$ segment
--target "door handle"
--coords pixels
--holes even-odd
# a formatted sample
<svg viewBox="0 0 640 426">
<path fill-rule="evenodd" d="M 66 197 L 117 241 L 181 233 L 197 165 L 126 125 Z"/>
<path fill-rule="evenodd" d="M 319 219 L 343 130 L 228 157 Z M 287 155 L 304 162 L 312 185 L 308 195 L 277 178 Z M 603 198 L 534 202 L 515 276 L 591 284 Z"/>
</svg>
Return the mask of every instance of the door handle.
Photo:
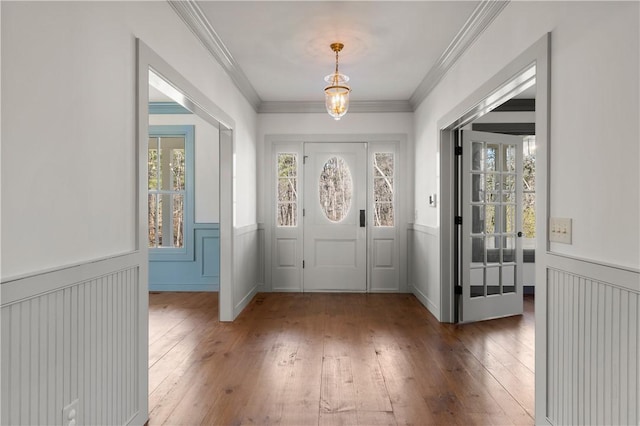
<svg viewBox="0 0 640 426">
<path fill-rule="evenodd" d="M 521 231 L 520 230 L 517 234 L 518 237 L 522 237 L 523 236 L 523 232 Z"/>
<path fill-rule="evenodd" d="M 360 210 L 360 227 L 365 227 L 366 225 L 365 210 Z"/>
</svg>

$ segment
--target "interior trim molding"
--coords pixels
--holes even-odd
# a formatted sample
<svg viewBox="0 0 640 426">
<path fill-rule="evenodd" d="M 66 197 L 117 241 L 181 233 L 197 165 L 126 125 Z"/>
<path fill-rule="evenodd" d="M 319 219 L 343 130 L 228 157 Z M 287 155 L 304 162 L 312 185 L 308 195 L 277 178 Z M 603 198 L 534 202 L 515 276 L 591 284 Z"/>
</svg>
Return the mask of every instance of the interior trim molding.
<svg viewBox="0 0 640 426">
<path fill-rule="evenodd" d="M 291 102 L 281 101 L 262 101 L 257 110 L 258 113 L 326 113 L 325 103 L 321 101 L 295 101 Z M 350 102 L 349 113 L 376 113 L 413 112 L 414 110 L 409 101 L 400 101 L 354 101 Z"/>
<path fill-rule="evenodd" d="M 509 3 L 509 0 L 482 0 L 438 60 L 430 70 L 411 96 L 409 101 L 414 110 L 422 103 L 448 71 L 462 55 L 473 43 Z"/>
<path fill-rule="evenodd" d="M 170 5 L 187 26 L 222 67 L 235 84 L 238 89 L 256 111 L 262 101 L 258 94 L 246 76 L 212 26 L 195 0 L 167 0 Z"/>
<path fill-rule="evenodd" d="M 392 101 L 352 101 L 348 112 L 355 113 L 414 112 L 454 64 L 511 0 L 482 0 L 474 11 L 408 100 Z M 222 67 L 257 113 L 321 113 L 325 111 L 323 102 L 310 101 L 294 102 L 263 101 L 210 23 L 195 0 L 166 0 L 176 13 Z"/>
</svg>

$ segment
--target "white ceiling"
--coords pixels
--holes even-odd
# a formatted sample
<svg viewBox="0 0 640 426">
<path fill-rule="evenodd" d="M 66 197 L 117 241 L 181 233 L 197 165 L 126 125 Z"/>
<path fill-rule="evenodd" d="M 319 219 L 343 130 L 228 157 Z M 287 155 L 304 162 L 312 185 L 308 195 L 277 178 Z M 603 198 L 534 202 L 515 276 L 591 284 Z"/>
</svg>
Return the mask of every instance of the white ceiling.
<svg viewBox="0 0 640 426">
<path fill-rule="evenodd" d="M 198 5 L 230 54 L 240 72 L 244 74 L 262 102 L 296 102 L 323 101 L 324 77 L 333 71 L 335 58 L 329 44 L 338 41 L 346 44 L 340 55 L 340 71 L 351 78 L 352 101 L 408 101 L 462 29 L 480 2 L 476 1 L 249 1 L 198 1 Z"/>
</svg>

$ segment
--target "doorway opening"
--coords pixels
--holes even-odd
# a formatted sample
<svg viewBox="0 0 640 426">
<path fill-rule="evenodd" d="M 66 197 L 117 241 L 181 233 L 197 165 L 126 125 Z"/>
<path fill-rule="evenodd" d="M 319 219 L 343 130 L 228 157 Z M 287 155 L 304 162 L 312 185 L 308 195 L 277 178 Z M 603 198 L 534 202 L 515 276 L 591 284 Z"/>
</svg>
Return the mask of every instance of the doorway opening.
<svg viewBox="0 0 640 426">
<path fill-rule="evenodd" d="M 455 216 L 459 202 L 455 197 L 456 177 L 454 173 L 456 134 L 462 128 L 535 84 L 535 163 L 536 168 L 535 183 L 535 290 L 536 294 L 535 315 L 537 326 L 535 332 L 535 384 L 536 418 L 544 418 L 546 406 L 547 367 L 546 363 L 547 343 L 546 317 L 547 313 L 546 292 L 546 272 L 548 244 L 548 169 L 549 137 L 550 57 L 551 34 L 546 34 L 521 54 L 446 115 L 438 123 L 439 134 L 440 198 L 441 202 L 438 214 L 440 229 L 440 292 L 441 322 L 456 322 L 456 284 L 460 274 L 456 267 L 458 263 L 455 241 L 460 238 Z"/>
</svg>

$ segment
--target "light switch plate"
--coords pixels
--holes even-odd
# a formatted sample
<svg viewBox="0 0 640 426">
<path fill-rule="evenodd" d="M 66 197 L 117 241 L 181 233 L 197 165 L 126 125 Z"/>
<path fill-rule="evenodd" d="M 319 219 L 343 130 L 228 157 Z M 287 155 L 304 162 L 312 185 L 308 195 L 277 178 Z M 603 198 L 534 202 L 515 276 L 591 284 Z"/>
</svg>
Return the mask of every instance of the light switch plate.
<svg viewBox="0 0 640 426">
<path fill-rule="evenodd" d="M 551 217 L 549 225 L 549 240 L 552 242 L 557 242 L 567 244 L 572 244 L 572 219 L 568 218 L 559 218 Z"/>
</svg>

